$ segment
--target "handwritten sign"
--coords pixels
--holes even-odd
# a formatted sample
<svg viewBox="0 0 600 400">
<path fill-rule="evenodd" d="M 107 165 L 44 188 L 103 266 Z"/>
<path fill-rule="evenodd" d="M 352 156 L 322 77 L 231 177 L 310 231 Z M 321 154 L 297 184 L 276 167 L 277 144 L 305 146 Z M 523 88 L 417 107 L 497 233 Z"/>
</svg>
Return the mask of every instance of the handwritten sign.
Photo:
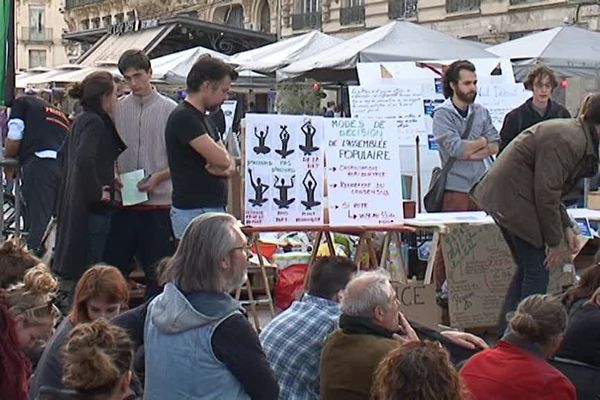
<svg viewBox="0 0 600 400">
<path fill-rule="evenodd" d="M 487 108 L 490 114 L 494 126 L 499 132 L 502 127 L 503 122 L 505 117 L 508 112 L 517 107 L 531 97 L 531 92 L 527 91 L 522 84 L 514 84 L 507 83 L 503 84 L 497 84 L 493 85 L 489 84 L 479 86 L 476 102 Z"/>
<path fill-rule="evenodd" d="M 515 270 L 514 261 L 500 230 L 495 224 L 475 225 L 453 225 L 449 232 L 442 236 L 442 247 L 448 282 L 450 323 L 454 327 L 467 328 L 496 326 L 498 322 L 505 295 Z"/>
<path fill-rule="evenodd" d="M 425 131 L 423 97 L 423 84 L 409 84 L 401 86 L 380 86 L 376 87 L 354 86 L 349 86 L 349 97 L 352 116 L 360 118 L 392 118 L 396 119 L 397 134 L 400 139 L 399 143 L 414 145 L 415 137 L 421 135 L 421 139 L 426 139 Z"/>
<path fill-rule="evenodd" d="M 249 225 L 300 225 L 323 224 L 323 198 L 324 167 L 323 118 L 285 115 L 267 115 L 247 114 L 246 119 L 245 152 L 245 223 Z"/>
<path fill-rule="evenodd" d="M 330 224 L 339 226 L 360 225 L 384 225 L 401 223 L 403 219 L 402 192 L 400 178 L 399 138 L 395 133 L 395 121 L 391 119 L 368 119 L 347 118 L 343 119 L 325 119 L 325 134 L 327 142 L 327 168 Z"/>
<path fill-rule="evenodd" d="M 434 327 L 438 324 L 442 322 L 442 309 L 437 305 L 435 297 L 436 295 L 435 285 L 410 280 L 406 283 L 400 282 L 391 282 L 396 290 L 397 296 L 400 303 L 400 310 L 407 319 L 421 323 L 430 327 Z"/>
</svg>

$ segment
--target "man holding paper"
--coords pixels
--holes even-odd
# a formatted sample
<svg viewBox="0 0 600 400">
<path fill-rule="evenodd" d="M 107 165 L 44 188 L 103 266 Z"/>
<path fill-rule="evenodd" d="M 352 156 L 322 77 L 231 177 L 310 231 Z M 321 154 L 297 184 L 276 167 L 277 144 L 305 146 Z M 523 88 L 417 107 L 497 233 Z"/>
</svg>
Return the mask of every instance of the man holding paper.
<svg viewBox="0 0 600 400">
<path fill-rule="evenodd" d="M 144 269 L 146 278 L 146 297 L 150 298 L 159 292 L 155 274 L 156 265 L 161 259 L 172 255 L 174 251 L 174 243 L 170 219 L 171 197 L 172 188 L 168 166 L 164 134 L 166 122 L 170 113 L 177 105 L 174 101 L 158 93 L 152 86 L 150 82 L 152 75 L 150 60 L 141 50 L 127 50 L 121 56 L 118 63 L 118 68 L 132 92 L 119 100 L 115 114 L 115 125 L 128 149 L 118 158 L 118 170 L 121 186 L 121 204 L 112 219 L 110 233 L 104 257 L 105 261 L 120 268 L 126 278 L 132 270 L 134 255 Z"/>
</svg>

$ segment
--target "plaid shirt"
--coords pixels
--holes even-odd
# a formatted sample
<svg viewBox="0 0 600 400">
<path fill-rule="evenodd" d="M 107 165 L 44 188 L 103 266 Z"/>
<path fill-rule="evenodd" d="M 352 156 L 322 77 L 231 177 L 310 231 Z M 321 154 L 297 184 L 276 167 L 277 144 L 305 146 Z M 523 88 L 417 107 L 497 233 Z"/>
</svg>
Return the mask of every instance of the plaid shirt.
<svg viewBox="0 0 600 400">
<path fill-rule="evenodd" d="M 302 301 L 296 301 L 286 310 L 269 323 L 260 334 L 260 341 L 280 386 L 280 399 L 291 400 L 318 400 L 320 388 L 319 367 L 322 345 L 327 336 L 338 327 L 338 322 L 341 312 L 337 303 L 331 300 L 305 294 Z"/>
</svg>

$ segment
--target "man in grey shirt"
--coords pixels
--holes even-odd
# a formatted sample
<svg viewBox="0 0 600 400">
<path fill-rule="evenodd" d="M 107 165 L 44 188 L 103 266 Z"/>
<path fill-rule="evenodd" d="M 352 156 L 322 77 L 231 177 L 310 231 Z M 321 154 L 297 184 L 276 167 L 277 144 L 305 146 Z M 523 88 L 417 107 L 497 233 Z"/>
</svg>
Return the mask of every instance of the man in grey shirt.
<svg viewBox="0 0 600 400">
<path fill-rule="evenodd" d="M 442 166 L 446 163 L 451 156 L 457 159 L 448 173 L 442 207 L 442 211 L 474 211 L 479 210 L 478 206 L 471 200 L 468 193 L 471 188 L 491 165 L 493 161 L 492 156 L 498 153 L 499 147 L 499 135 L 493 124 L 488 110 L 480 104 L 474 103 L 477 92 L 477 78 L 474 65 L 470 62 L 465 60 L 460 60 L 452 63 L 447 69 L 443 78 L 443 89 L 446 100 L 434 111 L 432 131 L 438 145 Z M 434 278 L 437 288 L 440 289 L 445 279 L 445 268 L 439 247 L 434 266 Z M 461 138 L 467 125 L 468 119 L 472 119 L 472 124 L 466 139 Z"/>
</svg>

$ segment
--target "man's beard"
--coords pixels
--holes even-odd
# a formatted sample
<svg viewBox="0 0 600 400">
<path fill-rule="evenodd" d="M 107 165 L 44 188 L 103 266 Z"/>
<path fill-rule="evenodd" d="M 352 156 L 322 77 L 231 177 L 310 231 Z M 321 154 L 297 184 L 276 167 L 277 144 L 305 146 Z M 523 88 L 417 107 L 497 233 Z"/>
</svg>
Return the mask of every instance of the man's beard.
<svg viewBox="0 0 600 400">
<path fill-rule="evenodd" d="M 461 91 L 457 88 L 455 91 L 455 93 L 459 100 L 469 104 L 475 103 L 474 102 L 477 95 L 477 92 L 472 93 L 470 92 L 463 92 Z"/>
</svg>

